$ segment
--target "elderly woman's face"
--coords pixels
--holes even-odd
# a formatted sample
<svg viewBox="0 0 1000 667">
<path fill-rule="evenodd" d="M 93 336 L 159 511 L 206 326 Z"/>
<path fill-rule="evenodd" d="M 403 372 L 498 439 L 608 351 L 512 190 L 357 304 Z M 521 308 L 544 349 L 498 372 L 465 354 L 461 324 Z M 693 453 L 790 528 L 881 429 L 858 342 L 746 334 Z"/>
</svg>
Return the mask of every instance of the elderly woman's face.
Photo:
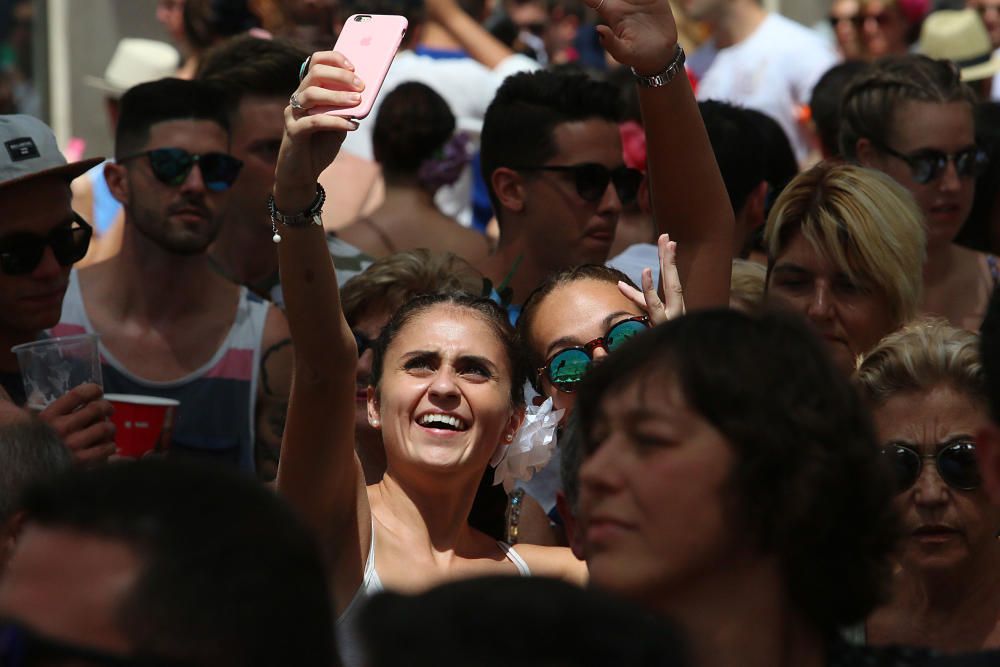
<svg viewBox="0 0 1000 667">
<path fill-rule="evenodd" d="M 711 424 L 688 406 L 675 382 L 655 372 L 646 378 L 640 377 L 621 390 L 608 393 L 600 405 L 580 471 L 579 521 L 591 580 L 597 586 L 641 603 L 654 605 L 682 586 L 699 585 L 698 577 L 711 577 L 745 555 L 734 546 L 737 531 L 727 524 L 724 496 L 735 456 L 727 439 Z"/>
<path fill-rule="evenodd" d="M 897 495 L 895 504 L 903 519 L 904 535 L 900 557 L 903 567 L 918 573 L 954 570 L 966 567 L 986 550 L 998 548 L 996 537 L 1000 524 L 1000 508 L 994 507 L 981 489 L 962 490 L 950 483 L 943 479 L 935 460 L 924 458 L 916 481 Z M 945 385 L 924 393 L 905 393 L 894 396 L 874 411 L 875 423 L 882 447 L 900 445 L 926 457 L 933 456 L 953 443 L 973 442 L 975 434 L 990 423 L 986 405 Z M 941 462 L 955 470 L 956 459 Z"/>
<path fill-rule="evenodd" d="M 895 325 L 890 315 L 891 309 L 884 290 L 875 285 L 857 284 L 835 264 L 817 252 L 810 242 L 800 233 L 795 233 L 775 261 L 768 282 L 768 299 L 775 299 L 806 316 L 825 343 L 835 363 L 847 376 L 852 372 L 858 355 L 868 351 L 885 335 L 894 330 Z"/>
</svg>

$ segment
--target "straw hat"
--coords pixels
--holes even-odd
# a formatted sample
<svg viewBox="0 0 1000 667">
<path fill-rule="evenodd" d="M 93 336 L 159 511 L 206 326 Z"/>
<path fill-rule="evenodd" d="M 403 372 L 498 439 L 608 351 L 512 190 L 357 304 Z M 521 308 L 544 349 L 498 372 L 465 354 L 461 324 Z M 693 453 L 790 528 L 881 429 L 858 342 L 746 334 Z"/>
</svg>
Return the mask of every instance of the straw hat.
<svg viewBox="0 0 1000 667">
<path fill-rule="evenodd" d="M 950 60 L 960 68 L 962 81 L 975 81 L 991 77 L 1000 71 L 1000 56 L 994 55 L 988 32 L 977 11 L 970 9 L 962 10 L 943 10 L 932 13 L 926 19 L 922 27 L 919 48 L 921 53 L 936 59 Z"/>
<path fill-rule="evenodd" d="M 85 83 L 114 97 L 119 97 L 127 90 L 136 85 L 174 75 L 180 64 L 180 56 L 173 46 L 159 41 L 137 38 L 124 38 L 118 44 L 102 78 L 93 76 L 84 77 Z"/>
</svg>

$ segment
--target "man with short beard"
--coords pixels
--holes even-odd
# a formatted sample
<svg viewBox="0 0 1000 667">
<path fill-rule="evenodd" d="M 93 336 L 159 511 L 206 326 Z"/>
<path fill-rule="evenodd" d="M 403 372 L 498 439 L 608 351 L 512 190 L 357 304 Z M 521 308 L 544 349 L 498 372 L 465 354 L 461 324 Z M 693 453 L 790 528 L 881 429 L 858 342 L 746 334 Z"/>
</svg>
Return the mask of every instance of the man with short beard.
<svg viewBox="0 0 1000 667">
<path fill-rule="evenodd" d="M 212 268 L 206 250 L 218 234 L 229 192 L 243 164 L 229 154 L 230 134 L 226 96 L 219 88 L 206 82 L 165 79 L 133 87 L 122 97 L 113 163 L 106 165 L 106 176 L 111 192 L 123 205 L 126 217 L 121 251 L 116 257 L 71 274 L 57 336 L 86 331 L 100 334 L 106 392 L 150 395 L 179 400 L 170 451 L 228 464 L 268 479 L 275 475 L 290 374 L 289 356 L 269 354 L 289 336 L 284 315 L 258 297 L 222 277 Z"/>
</svg>

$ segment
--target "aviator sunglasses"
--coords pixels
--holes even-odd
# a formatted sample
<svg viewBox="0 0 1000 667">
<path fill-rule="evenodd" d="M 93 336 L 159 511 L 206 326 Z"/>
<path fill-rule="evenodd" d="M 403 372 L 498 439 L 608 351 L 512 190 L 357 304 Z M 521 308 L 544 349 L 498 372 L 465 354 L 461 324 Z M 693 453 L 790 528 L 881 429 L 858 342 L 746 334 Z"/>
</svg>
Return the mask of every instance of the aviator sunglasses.
<svg viewBox="0 0 1000 667">
<path fill-rule="evenodd" d="M 978 177 L 985 169 L 989 162 L 989 157 L 985 151 L 977 147 L 971 147 L 953 154 L 948 154 L 942 151 L 931 149 L 925 149 L 909 155 L 901 153 L 887 146 L 880 144 L 876 144 L 878 149 L 905 162 L 909 166 L 913 180 L 922 185 L 927 184 L 939 177 L 946 169 L 949 162 L 953 162 L 958 176 L 963 177 Z"/>
<path fill-rule="evenodd" d="M 621 166 L 611 169 L 599 163 L 585 163 L 573 165 L 553 165 L 510 167 L 518 171 L 545 171 L 568 174 L 572 177 L 577 194 L 584 200 L 592 203 L 599 202 L 603 197 L 609 183 L 613 182 L 618 197 L 622 204 L 627 205 L 635 202 L 642 179 L 642 172 L 625 166 Z"/>
<path fill-rule="evenodd" d="M 20 275 L 29 274 L 37 268 L 43 258 L 46 248 L 51 248 L 56 259 L 61 266 L 68 266 L 80 260 L 86 255 L 92 234 L 92 228 L 82 217 L 74 212 L 71 223 L 54 228 L 46 236 L 25 232 L 13 233 L 0 239 L 0 268 L 6 275 Z"/>
<path fill-rule="evenodd" d="M 887 458 L 897 482 L 897 493 L 901 493 L 911 488 L 917 481 L 921 473 L 925 459 L 934 460 L 937 471 L 942 480 L 953 488 L 965 491 L 976 490 L 980 484 L 980 477 L 976 457 L 976 446 L 974 442 L 964 439 L 957 439 L 947 443 L 934 454 L 923 455 L 910 446 L 897 443 L 890 444 L 882 449 L 882 455 Z"/>
<path fill-rule="evenodd" d="M 156 148 L 115 160 L 120 163 L 142 157 L 147 157 L 154 176 L 161 182 L 171 186 L 179 186 L 186 180 L 195 164 L 199 166 L 203 180 L 207 189 L 214 192 L 221 192 L 230 188 L 237 178 L 243 165 L 242 161 L 228 154 L 216 152 L 200 154 L 193 154 L 181 148 Z"/>
<path fill-rule="evenodd" d="M 649 320 L 647 316 L 638 316 L 616 322 L 603 337 L 596 338 L 582 345 L 561 349 L 551 356 L 544 367 L 537 369 L 540 376 L 543 372 L 557 390 L 571 394 L 593 364 L 593 351 L 598 347 L 603 348 L 609 353 L 617 349 L 626 341 L 650 327 Z"/>
</svg>

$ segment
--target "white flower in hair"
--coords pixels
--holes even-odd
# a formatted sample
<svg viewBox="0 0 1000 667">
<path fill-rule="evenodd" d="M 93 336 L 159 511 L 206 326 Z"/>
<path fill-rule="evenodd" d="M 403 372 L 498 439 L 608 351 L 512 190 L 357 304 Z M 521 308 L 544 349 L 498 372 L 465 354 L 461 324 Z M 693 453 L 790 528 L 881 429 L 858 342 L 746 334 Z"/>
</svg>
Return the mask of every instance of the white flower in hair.
<svg viewBox="0 0 1000 667">
<path fill-rule="evenodd" d="M 512 490 L 516 481 L 528 481 L 537 472 L 547 465 L 553 454 L 556 444 L 556 429 L 565 410 L 553 410 L 553 399 L 549 398 L 539 407 L 529 406 L 522 424 L 511 444 L 500 445 L 491 462 L 495 469 L 494 485 L 502 484 L 508 493 Z"/>
</svg>

